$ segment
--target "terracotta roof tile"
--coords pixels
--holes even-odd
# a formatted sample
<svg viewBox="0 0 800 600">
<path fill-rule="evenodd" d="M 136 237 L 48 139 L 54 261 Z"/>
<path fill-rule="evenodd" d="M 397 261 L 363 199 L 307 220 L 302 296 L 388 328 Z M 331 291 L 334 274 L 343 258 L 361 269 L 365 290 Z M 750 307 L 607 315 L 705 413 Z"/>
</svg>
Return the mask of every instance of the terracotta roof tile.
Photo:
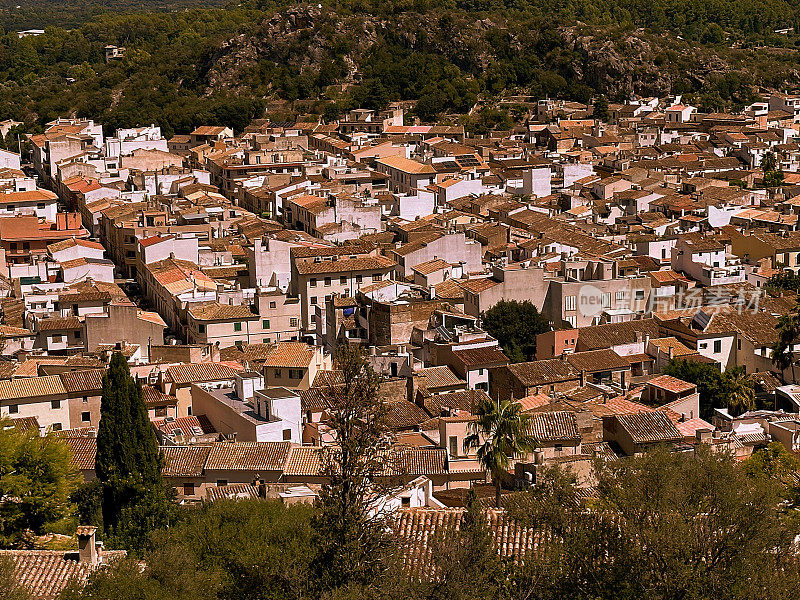
<svg viewBox="0 0 800 600">
<path fill-rule="evenodd" d="M 195 363 L 193 364 L 185 364 L 168 367 L 165 374 L 167 380 L 179 385 L 189 383 L 228 380 L 234 380 L 236 372 L 229 366 L 211 363 Z"/>
<path fill-rule="evenodd" d="M 291 446 L 290 442 L 222 442 L 213 444 L 206 465 L 206 470 L 245 470 L 282 471 L 286 464 Z"/>
<path fill-rule="evenodd" d="M 211 450 L 211 445 L 193 445 L 189 446 L 166 446 L 161 448 L 165 459 L 165 465 L 162 471 L 162 476 L 167 477 L 199 477 L 203 475 L 205 465 Z"/>
</svg>

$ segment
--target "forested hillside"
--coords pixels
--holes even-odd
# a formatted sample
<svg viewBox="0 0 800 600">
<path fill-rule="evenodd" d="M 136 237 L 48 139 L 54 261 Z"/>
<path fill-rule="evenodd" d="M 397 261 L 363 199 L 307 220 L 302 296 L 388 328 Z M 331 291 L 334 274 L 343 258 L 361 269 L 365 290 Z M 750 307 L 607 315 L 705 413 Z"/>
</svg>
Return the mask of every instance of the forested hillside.
<svg viewBox="0 0 800 600">
<path fill-rule="evenodd" d="M 214 0 L 135 0 L 78 3 L 73 0 L 49 2 L 38 0 L 18 9 L 13 1 L 3 3 L 0 20 L 6 32 L 0 40 L 0 120 L 13 117 L 32 129 L 60 115 L 74 114 L 99 119 L 110 128 L 156 121 L 168 134 L 187 131 L 200 122 L 221 122 L 240 129 L 272 99 L 288 99 L 287 110 L 333 117 L 350 106 L 379 107 L 398 99 L 418 100 L 416 112 L 421 119 L 457 118 L 482 99 L 488 106 L 503 92 L 588 100 L 601 93 L 611 101 L 635 94 L 684 93 L 703 110 L 735 109 L 752 100 L 761 88 L 794 88 L 799 84 L 798 57 L 800 5 L 778 0 L 760 0 L 745 3 L 726 0 L 485 0 L 351 0 L 306 4 L 254 1 L 214 8 Z M 106 65 L 102 48 L 109 43 L 128 48 L 125 59 Z M 47 28 L 44 35 L 19 39 L 15 31 L 30 27 Z M 504 123 L 502 114 L 489 116 Z"/>
</svg>

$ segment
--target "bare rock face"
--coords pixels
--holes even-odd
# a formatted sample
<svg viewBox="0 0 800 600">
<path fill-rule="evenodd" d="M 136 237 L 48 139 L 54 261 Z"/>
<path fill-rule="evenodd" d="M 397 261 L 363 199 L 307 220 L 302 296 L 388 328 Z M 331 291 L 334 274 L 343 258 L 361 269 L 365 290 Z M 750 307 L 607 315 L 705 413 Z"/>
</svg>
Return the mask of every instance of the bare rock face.
<svg viewBox="0 0 800 600">
<path fill-rule="evenodd" d="M 734 69 L 725 57 L 667 34 L 654 34 L 642 29 L 623 31 L 600 31 L 581 24 L 547 31 L 537 31 L 487 18 L 470 20 L 447 13 L 433 14 L 402 13 L 383 18 L 364 14 L 343 14 L 314 4 L 292 7 L 276 13 L 249 30 L 226 41 L 206 62 L 204 73 L 209 92 L 221 89 L 236 91 L 244 88 L 253 69 L 266 64 L 313 76 L 334 59 L 345 62 L 344 76 L 337 75 L 337 83 L 355 83 L 371 51 L 380 45 L 444 56 L 464 72 L 480 78 L 500 54 L 497 43 L 501 38 L 507 54 L 538 46 L 540 39 L 550 37 L 538 58 L 542 63 L 533 67 L 572 73 L 575 79 L 611 97 L 621 98 L 632 94 L 667 95 L 679 79 L 701 82 Z M 555 44 L 558 52 L 549 52 L 549 44 Z"/>
</svg>

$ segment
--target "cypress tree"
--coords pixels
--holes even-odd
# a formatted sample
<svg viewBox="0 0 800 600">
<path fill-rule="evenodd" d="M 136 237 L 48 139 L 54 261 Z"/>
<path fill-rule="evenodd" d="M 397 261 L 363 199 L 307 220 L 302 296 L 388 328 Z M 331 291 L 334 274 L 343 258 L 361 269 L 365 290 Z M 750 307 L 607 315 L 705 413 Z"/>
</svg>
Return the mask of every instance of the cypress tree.
<svg viewBox="0 0 800 600">
<path fill-rule="evenodd" d="M 140 524 L 123 522 L 134 518 L 138 512 L 137 506 L 152 505 L 148 511 L 154 508 L 153 501 L 167 500 L 161 476 L 163 460 L 154 431 L 149 420 L 143 399 L 141 386 L 132 378 L 126 359 L 117 351 L 113 356 L 108 370 L 104 376 L 102 384 L 101 417 L 97 439 L 96 474 L 102 485 L 102 509 L 104 530 L 125 537 L 123 531 L 128 524 L 140 528 Z"/>
</svg>

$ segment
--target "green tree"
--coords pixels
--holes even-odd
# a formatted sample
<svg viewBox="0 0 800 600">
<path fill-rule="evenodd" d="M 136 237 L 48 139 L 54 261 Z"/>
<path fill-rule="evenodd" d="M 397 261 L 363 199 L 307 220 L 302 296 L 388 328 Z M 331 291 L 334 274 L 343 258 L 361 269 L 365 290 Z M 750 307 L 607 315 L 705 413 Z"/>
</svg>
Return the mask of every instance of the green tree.
<svg viewBox="0 0 800 600">
<path fill-rule="evenodd" d="M 512 461 L 515 457 L 533 452 L 537 446 L 537 442 L 531 434 L 530 416 L 523 412 L 520 404 L 512 400 L 498 401 L 485 398 L 475 409 L 476 420 L 470 423 L 471 433 L 464 440 L 465 450 L 477 448 L 477 457 L 484 469 L 491 474 L 495 487 L 495 506 L 500 507 L 501 487 Z"/>
<path fill-rule="evenodd" d="M 542 316 L 536 307 L 529 301 L 501 300 L 483 314 L 482 322 L 485 330 L 499 342 L 504 352 L 512 362 L 523 362 L 534 357 L 536 349 L 536 336 L 549 330 L 550 326 L 549 321 Z"/>
<path fill-rule="evenodd" d="M 0 421 L 0 500 L 0 545 L 7 547 L 17 547 L 30 545 L 29 534 L 42 535 L 47 527 L 71 514 L 72 506 L 69 502 L 69 495 L 77 488 L 79 476 L 72 465 L 68 448 L 52 434 L 41 438 L 37 432 L 21 432 L 8 425 L 7 421 Z"/>
<path fill-rule="evenodd" d="M 586 600 L 646 598 L 656 600 L 715 598 L 758 598 L 764 600 L 791 597 L 800 592 L 798 570 L 787 566 L 795 561 L 794 539 L 799 529 L 791 519 L 786 519 L 779 487 L 768 477 L 753 477 L 731 456 L 701 445 L 694 454 L 671 452 L 669 448 L 658 448 L 638 457 L 598 463 L 595 473 L 597 481 L 590 501 L 582 501 L 579 489 L 562 479 L 567 487 L 539 486 L 512 509 L 512 514 L 524 523 L 542 529 L 541 539 L 549 539 L 542 551 L 533 553 L 515 573 L 517 596 L 548 600 L 567 597 Z"/>
<path fill-rule="evenodd" d="M 31 596 L 28 592 L 26 588 L 20 586 L 15 575 L 14 568 L 14 564 L 11 558 L 7 557 L 0 557 L 0 598 L 7 600 L 31 600 Z"/>
<path fill-rule="evenodd" d="M 380 490 L 379 480 L 392 465 L 385 406 L 378 397 L 380 378 L 364 359 L 360 350 L 346 347 L 337 354 L 337 365 L 342 373 L 343 385 L 331 385 L 323 391 L 328 407 L 328 424 L 337 442 L 336 446 L 323 454 L 323 473 L 328 482 L 321 489 L 318 504 L 319 509 L 314 519 L 316 555 L 312 563 L 312 575 L 318 590 L 357 589 L 372 585 L 378 580 L 386 564 L 385 559 L 390 547 L 383 516 L 379 510 L 377 494 Z"/>
<path fill-rule="evenodd" d="M 286 506 L 276 501 L 250 500 L 230 500 L 211 503 L 189 513 L 186 518 L 175 526 L 160 532 L 142 560 L 132 557 L 109 569 L 96 570 L 85 589 L 73 588 L 60 600 L 299 600 L 309 597 L 309 563 L 314 551 L 311 526 L 313 507 L 306 505 Z"/>
<path fill-rule="evenodd" d="M 609 104 L 607 99 L 603 94 L 595 99 L 594 106 L 594 110 L 593 117 L 602 121 L 607 121 L 609 116 L 608 110 L 609 108 Z"/>
<path fill-rule="evenodd" d="M 167 524 L 172 512 L 172 506 L 161 477 L 163 458 L 143 400 L 141 386 L 131 376 L 126 359 L 119 351 L 112 356 L 108 371 L 103 375 L 101 406 L 101 417 L 97 439 L 96 472 L 102 487 L 102 516 L 105 531 L 115 536 L 119 544 L 129 548 L 140 548 L 144 546 L 149 531 Z"/>
<path fill-rule="evenodd" d="M 791 374 L 792 382 L 797 382 L 795 369 L 798 357 L 795 349 L 800 340 L 800 305 L 796 305 L 790 313 L 779 317 L 777 328 L 778 332 L 778 338 L 772 347 L 772 362 L 785 374 L 786 369 L 791 369 Z"/>
<path fill-rule="evenodd" d="M 726 384 L 727 406 L 732 415 L 737 416 L 745 412 L 756 409 L 755 394 L 751 380 L 748 379 L 743 368 L 735 368 L 726 371 L 723 378 Z"/>
<path fill-rule="evenodd" d="M 722 374 L 716 365 L 697 362 L 684 359 L 672 359 L 665 368 L 664 373 L 696 385 L 700 398 L 700 410 L 702 418 L 710 418 L 714 408 L 728 407 L 725 382 Z"/>
</svg>

